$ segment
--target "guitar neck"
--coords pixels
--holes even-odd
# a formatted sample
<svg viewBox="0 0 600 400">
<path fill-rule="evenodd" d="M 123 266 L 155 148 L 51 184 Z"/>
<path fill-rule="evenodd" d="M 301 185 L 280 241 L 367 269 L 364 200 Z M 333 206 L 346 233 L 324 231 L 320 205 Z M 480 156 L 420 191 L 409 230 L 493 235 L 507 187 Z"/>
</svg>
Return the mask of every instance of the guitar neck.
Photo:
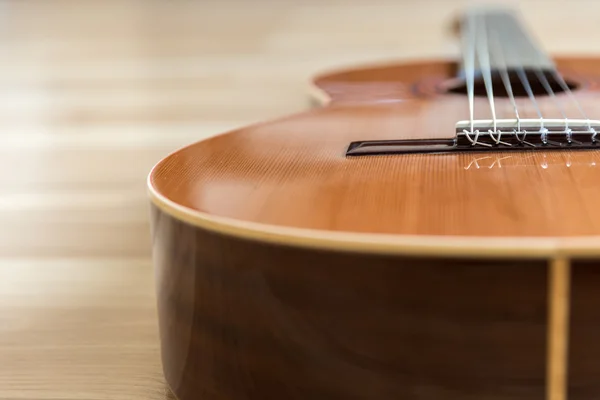
<svg viewBox="0 0 600 400">
<path fill-rule="evenodd" d="M 470 65 L 474 66 L 476 75 L 480 70 L 487 68 L 494 70 L 514 70 L 518 69 L 531 70 L 554 70 L 554 63 L 548 55 L 539 45 L 525 28 L 523 24 L 515 13 L 507 10 L 482 8 L 471 10 L 464 15 L 461 25 L 461 33 L 463 60 L 458 74 L 462 77 L 466 68 Z"/>
</svg>

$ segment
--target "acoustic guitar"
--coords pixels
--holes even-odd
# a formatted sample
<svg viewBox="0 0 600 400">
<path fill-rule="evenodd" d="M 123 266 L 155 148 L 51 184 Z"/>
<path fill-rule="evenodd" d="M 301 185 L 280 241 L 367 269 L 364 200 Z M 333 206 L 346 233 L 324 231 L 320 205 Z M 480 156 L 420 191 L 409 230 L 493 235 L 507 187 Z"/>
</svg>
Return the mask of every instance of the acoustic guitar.
<svg viewBox="0 0 600 400">
<path fill-rule="evenodd" d="M 560 400 L 600 398 L 600 134 L 600 110 L 600 57 L 552 57 L 542 50 L 518 14 L 502 9 L 468 9 L 459 19 L 460 59 L 416 60 L 335 71 L 318 76 L 313 84 L 323 105 L 298 114 L 224 133 L 179 149 L 158 162 L 148 177 L 163 368 L 167 383 L 179 400 L 246 399 Z"/>
</svg>

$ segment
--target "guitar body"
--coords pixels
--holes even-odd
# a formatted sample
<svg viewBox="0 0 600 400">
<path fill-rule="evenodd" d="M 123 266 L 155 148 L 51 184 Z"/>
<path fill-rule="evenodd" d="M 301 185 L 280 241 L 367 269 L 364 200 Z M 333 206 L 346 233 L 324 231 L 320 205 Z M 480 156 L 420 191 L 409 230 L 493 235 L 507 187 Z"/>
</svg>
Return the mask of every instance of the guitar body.
<svg viewBox="0 0 600 400">
<path fill-rule="evenodd" d="M 180 400 L 209 399 L 460 399 L 527 400 L 553 398 L 589 399 L 600 395 L 600 295 L 600 152 L 596 150 L 553 150 L 485 151 L 347 156 L 346 151 L 353 141 L 453 137 L 455 123 L 469 114 L 468 104 L 455 78 L 458 64 L 444 59 L 342 71 L 321 76 L 313 82 L 322 107 L 275 121 L 258 124 L 194 143 L 167 156 L 156 165 L 149 176 L 163 366 L 168 385 Z M 585 110 L 600 116 L 600 58 L 556 58 L 556 64 Z M 508 98 L 497 99 L 496 110 L 511 110 Z M 550 109 L 553 98 L 539 98 L 540 109 Z M 489 99 L 475 97 L 475 106 L 483 109 Z M 524 105 L 523 114 L 534 113 Z"/>
</svg>

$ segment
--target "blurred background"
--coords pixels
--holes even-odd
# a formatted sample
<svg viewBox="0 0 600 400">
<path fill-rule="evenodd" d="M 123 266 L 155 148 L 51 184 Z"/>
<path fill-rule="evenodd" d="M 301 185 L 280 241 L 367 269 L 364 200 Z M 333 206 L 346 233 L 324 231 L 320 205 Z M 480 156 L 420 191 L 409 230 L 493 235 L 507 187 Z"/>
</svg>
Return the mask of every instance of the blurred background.
<svg viewBox="0 0 600 400">
<path fill-rule="evenodd" d="M 0 399 L 169 399 L 163 383 L 155 311 L 151 245 L 145 178 L 153 165 L 168 153 L 184 145 L 241 126 L 305 110 L 310 106 L 308 91 L 311 76 L 332 68 L 426 57 L 458 57 L 459 48 L 450 30 L 451 21 L 464 6 L 482 2 L 446 0 L 204 0 L 195 1 L 111 0 L 60 1 L 56 0 L 3 0 L 0 9 Z M 600 52 L 600 31 L 596 28 L 600 5 L 597 1 L 530 1 L 501 2 L 519 7 L 528 26 L 549 52 L 587 55 Z"/>
</svg>

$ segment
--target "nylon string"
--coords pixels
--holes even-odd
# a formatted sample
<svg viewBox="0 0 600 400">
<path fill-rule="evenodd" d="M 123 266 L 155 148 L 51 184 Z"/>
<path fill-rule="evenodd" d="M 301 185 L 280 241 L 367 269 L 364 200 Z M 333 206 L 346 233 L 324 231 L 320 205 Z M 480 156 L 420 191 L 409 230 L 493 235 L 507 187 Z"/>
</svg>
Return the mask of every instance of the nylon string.
<svg viewBox="0 0 600 400">
<path fill-rule="evenodd" d="M 497 32 L 493 30 L 491 32 L 491 36 L 493 40 L 493 44 L 492 49 L 494 49 L 491 53 L 492 56 L 499 61 L 500 66 L 499 70 L 502 81 L 511 103 L 517 122 L 517 132 L 521 132 L 520 117 L 517 104 L 514 95 L 513 90 L 508 71 L 508 66 L 506 62 L 504 53 Z M 501 137 L 501 133 L 499 133 L 497 139 L 495 139 L 497 144 L 502 143 L 510 146 L 511 145 L 500 141 Z"/>
<path fill-rule="evenodd" d="M 469 106 L 470 120 L 470 128 L 472 134 L 474 131 L 474 86 L 475 64 L 475 47 L 473 42 L 475 37 L 475 23 L 474 18 L 470 17 L 466 19 L 466 29 L 467 33 L 463 35 L 464 63 L 464 68 L 467 90 Z"/>
</svg>

